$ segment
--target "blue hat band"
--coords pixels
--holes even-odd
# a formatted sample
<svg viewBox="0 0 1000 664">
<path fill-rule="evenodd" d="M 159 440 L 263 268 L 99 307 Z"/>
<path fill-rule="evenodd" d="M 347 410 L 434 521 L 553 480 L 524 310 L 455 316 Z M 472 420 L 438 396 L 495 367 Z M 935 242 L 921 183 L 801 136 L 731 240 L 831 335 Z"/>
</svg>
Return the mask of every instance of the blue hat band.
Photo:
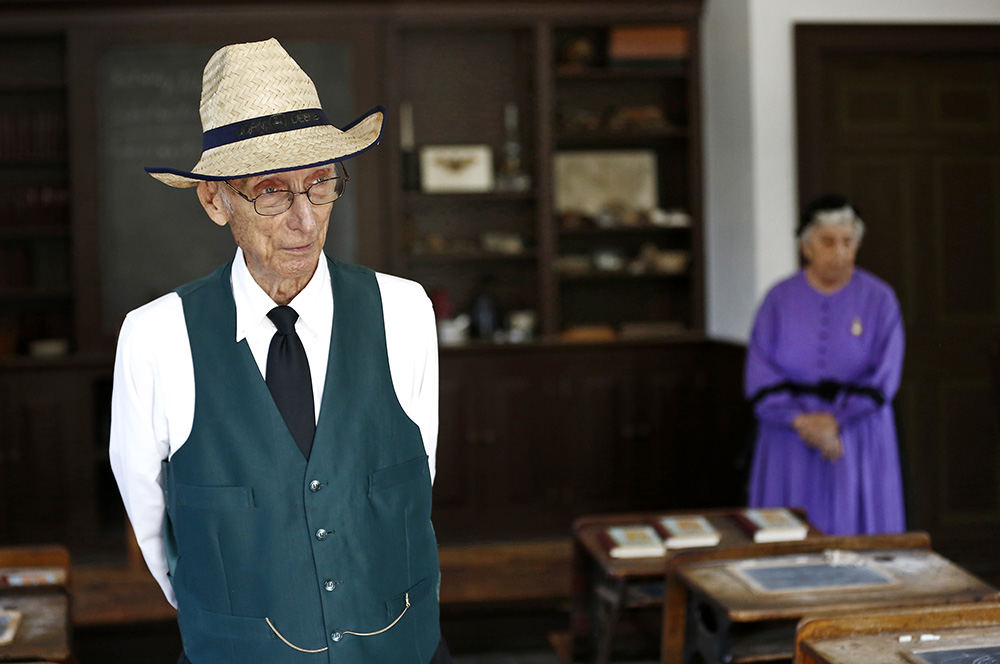
<svg viewBox="0 0 1000 664">
<path fill-rule="evenodd" d="M 316 126 L 332 124 L 322 109 L 303 109 L 254 118 L 218 127 L 203 133 L 203 151 L 260 136 L 279 133 Z"/>
</svg>

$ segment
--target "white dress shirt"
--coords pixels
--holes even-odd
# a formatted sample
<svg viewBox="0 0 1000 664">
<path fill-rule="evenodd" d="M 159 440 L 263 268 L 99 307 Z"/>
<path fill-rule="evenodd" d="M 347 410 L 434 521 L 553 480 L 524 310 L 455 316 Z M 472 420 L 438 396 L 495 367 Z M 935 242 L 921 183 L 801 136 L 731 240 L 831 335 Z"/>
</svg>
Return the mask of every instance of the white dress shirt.
<svg viewBox="0 0 1000 664">
<path fill-rule="evenodd" d="M 130 521 L 149 569 L 172 605 L 177 603 L 167 573 L 167 560 L 163 532 L 165 509 L 160 462 L 171 457 L 185 443 L 192 429 L 195 404 L 194 370 L 181 298 L 173 291 L 127 314 L 119 334 L 114 373 L 109 459 Z M 434 314 L 429 298 L 418 283 L 376 272 L 382 302 L 389 367 L 397 399 L 407 416 L 419 427 L 428 458 L 432 481 L 434 476 L 438 417 L 438 360 Z M 289 304 L 300 315 L 295 326 L 305 348 L 312 380 L 316 419 L 320 413 L 335 306 L 327 262 L 322 256 L 311 281 Z M 249 274 L 241 249 L 237 250 L 231 278 L 236 310 L 235 343 L 245 338 L 262 375 L 266 377 L 267 352 L 276 327 L 266 315 L 276 305 Z"/>
</svg>

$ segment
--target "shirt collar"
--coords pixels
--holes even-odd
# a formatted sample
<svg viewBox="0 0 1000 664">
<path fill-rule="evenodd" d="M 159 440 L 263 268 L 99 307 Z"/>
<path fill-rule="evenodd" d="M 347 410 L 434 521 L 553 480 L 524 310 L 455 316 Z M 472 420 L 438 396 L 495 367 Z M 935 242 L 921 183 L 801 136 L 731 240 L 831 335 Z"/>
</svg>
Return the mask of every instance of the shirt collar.
<svg viewBox="0 0 1000 664">
<path fill-rule="evenodd" d="M 273 329 L 273 324 L 267 317 L 267 313 L 277 305 L 257 283 L 249 272 L 242 249 L 237 248 L 232 270 L 231 279 L 236 311 L 236 342 L 241 342 L 255 327 L 265 324 Z M 321 254 L 317 267 L 312 277 L 305 287 L 289 304 L 299 315 L 300 320 L 311 334 L 318 335 L 324 327 L 330 328 L 333 313 L 332 289 L 328 266 L 325 254 Z"/>
</svg>

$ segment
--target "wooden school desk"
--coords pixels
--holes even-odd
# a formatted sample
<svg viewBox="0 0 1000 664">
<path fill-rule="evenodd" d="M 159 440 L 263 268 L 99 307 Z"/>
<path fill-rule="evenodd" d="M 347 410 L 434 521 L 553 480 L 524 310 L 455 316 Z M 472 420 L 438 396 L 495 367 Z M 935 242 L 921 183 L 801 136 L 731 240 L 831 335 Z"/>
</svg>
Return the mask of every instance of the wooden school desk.
<svg viewBox="0 0 1000 664">
<path fill-rule="evenodd" d="M 69 596 L 69 555 L 63 547 L 22 547 L 0 548 L 0 608 L 17 610 L 22 613 L 19 627 L 11 643 L 0 646 L 0 662 L 31 662 L 41 660 L 56 662 L 70 662 Z M 24 585 L 31 579 L 41 580 L 38 584 Z"/>
<path fill-rule="evenodd" d="M 938 661 L 945 659 L 939 651 L 953 651 L 946 659 L 956 662 L 993 662 L 984 656 L 982 648 L 1000 649 L 1000 602 L 981 602 L 972 604 L 957 604 L 882 611 L 848 616 L 805 618 L 797 626 L 795 641 L 795 664 L 913 664 L 907 657 L 907 652 L 936 651 Z"/>
<path fill-rule="evenodd" d="M 825 615 L 954 602 L 968 602 L 1000 597 L 994 589 L 931 550 L 929 537 L 923 532 L 896 535 L 819 537 L 752 548 L 694 552 L 674 556 L 668 563 L 664 614 L 663 661 L 670 663 L 701 661 L 708 663 L 790 661 L 793 655 L 795 624 L 806 615 Z"/>
<path fill-rule="evenodd" d="M 662 516 L 704 515 L 720 535 L 720 543 L 710 550 L 764 546 L 754 544 L 752 538 L 739 527 L 733 517 L 744 508 L 718 508 L 582 516 L 573 523 L 574 540 L 572 594 L 573 603 L 570 622 L 569 642 L 564 649 L 563 658 L 577 660 L 583 657 L 593 657 L 597 664 L 606 664 L 610 659 L 615 631 L 624 610 L 661 607 L 663 603 L 663 582 L 668 560 L 680 552 L 704 551 L 706 548 L 669 550 L 666 557 L 620 559 L 611 557 L 603 540 L 604 534 L 609 527 L 651 523 Z M 822 534 L 815 527 L 810 526 L 803 510 L 792 509 L 795 515 L 810 527 L 810 537 Z"/>
</svg>

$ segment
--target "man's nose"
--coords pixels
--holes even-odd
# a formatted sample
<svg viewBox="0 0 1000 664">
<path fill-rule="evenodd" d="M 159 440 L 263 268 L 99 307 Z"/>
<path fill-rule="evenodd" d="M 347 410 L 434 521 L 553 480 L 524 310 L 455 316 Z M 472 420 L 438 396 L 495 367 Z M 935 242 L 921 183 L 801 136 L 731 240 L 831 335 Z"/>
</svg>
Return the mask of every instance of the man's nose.
<svg viewBox="0 0 1000 664">
<path fill-rule="evenodd" d="M 313 208 L 313 204 L 309 201 L 308 196 L 304 193 L 297 193 L 293 198 L 292 204 L 288 212 L 288 225 L 292 228 L 310 231 L 316 224 Z"/>
</svg>

